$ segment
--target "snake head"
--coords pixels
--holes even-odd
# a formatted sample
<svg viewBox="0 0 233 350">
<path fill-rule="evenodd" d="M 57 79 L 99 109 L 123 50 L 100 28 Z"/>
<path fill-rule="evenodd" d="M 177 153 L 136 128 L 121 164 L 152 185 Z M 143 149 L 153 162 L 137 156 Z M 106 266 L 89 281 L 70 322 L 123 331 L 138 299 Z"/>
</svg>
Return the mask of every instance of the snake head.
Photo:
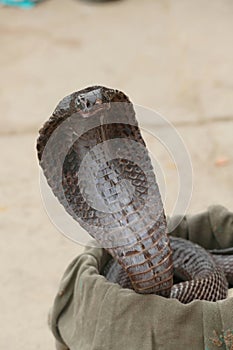
<svg viewBox="0 0 233 350">
<path fill-rule="evenodd" d="M 79 112 L 84 118 L 94 114 L 95 112 L 99 110 L 107 107 L 105 104 L 109 102 L 109 101 L 103 99 L 102 89 L 100 88 L 95 88 L 85 93 L 79 94 L 76 99 L 75 102 L 77 108 L 77 112 Z"/>
<path fill-rule="evenodd" d="M 98 110 L 105 109 L 110 109 L 110 104 L 113 102 L 126 102 L 126 96 L 119 91 L 112 89 L 107 89 L 100 86 L 95 86 L 83 90 L 83 92 L 78 95 L 75 101 L 76 108 L 78 113 L 82 115 L 82 117 L 86 118 L 95 114 Z"/>
</svg>

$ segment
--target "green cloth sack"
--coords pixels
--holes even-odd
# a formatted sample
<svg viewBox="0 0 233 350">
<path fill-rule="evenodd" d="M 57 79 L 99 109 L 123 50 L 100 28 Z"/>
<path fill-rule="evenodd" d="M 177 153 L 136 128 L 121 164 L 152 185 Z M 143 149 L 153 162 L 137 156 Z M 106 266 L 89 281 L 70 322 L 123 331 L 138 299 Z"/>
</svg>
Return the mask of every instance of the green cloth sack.
<svg viewBox="0 0 233 350">
<path fill-rule="evenodd" d="M 150 350 L 154 349 L 164 350 L 183 349 L 196 350 L 233 349 L 233 297 L 217 302 L 212 302 L 196 300 L 188 304 L 183 304 L 174 299 L 168 299 L 155 295 L 140 295 L 131 290 L 122 288 L 118 285 L 108 282 L 99 272 L 110 258 L 105 250 L 98 248 L 87 248 L 84 253 L 80 255 L 69 265 L 62 278 L 58 293 L 55 299 L 51 314 L 51 329 L 57 341 L 57 349 L 84 350 Z M 233 253 L 233 214 L 221 206 L 214 206 L 209 208 L 207 212 L 193 216 L 186 216 L 172 233 L 176 236 L 183 237 L 198 243 L 207 249 L 224 248 L 232 248 L 229 252 Z M 172 225 L 174 220 L 179 220 L 178 216 L 170 219 L 168 225 Z"/>
</svg>

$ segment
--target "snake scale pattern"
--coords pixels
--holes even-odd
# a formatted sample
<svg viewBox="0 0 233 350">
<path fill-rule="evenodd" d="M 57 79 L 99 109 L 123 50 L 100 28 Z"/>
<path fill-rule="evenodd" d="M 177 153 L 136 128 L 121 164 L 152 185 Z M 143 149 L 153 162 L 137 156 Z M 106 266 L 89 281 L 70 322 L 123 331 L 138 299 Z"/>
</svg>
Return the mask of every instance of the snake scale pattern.
<svg viewBox="0 0 233 350">
<path fill-rule="evenodd" d="M 233 282 L 233 259 L 227 255 L 213 255 L 194 243 L 167 235 L 166 219 L 158 186 L 149 155 L 137 122 L 133 105 L 123 92 L 100 86 L 93 86 L 74 93 L 64 98 L 58 105 L 53 114 L 40 130 L 37 145 L 39 162 L 48 183 L 54 194 L 70 215 L 103 247 L 109 252 L 112 258 L 101 273 L 111 282 L 118 283 L 123 287 L 134 289 L 137 293 L 148 294 L 154 293 L 166 297 L 176 298 L 185 304 L 195 299 L 202 299 L 214 301 L 226 298 L 227 294 L 228 284 Z"/>
</svg>

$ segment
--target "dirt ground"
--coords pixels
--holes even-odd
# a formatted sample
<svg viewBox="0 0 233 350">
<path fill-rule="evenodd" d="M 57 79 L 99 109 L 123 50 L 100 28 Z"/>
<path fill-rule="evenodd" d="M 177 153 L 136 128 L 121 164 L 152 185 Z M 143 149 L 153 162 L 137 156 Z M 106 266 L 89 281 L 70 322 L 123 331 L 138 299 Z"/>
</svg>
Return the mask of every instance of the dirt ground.
<svg viewBox="0 0 233 350">
<path fill-rule="evenodd" d="M 123 0 L 103 4 L 74 0 L 47 0 L 30 10 L 0 7 L 0 104 L 1 108 L 0 127 L 0 152 L 1 158 L 0 187 L 0 218 L 1 248 L 0 259 L 2 287 L 0 293 L 1 307 L 0 334 L 0 349 L 54 349 L 54 340 L 47 326 L 47 313 L 53 301 L 61 275 L 67 265 L 84 248 L 64 237 L 52 223 L 47 215 L 42 203 L 39 182 L 39 171 L 35 148 L 38 131 L 42 124 L 51 114 L 58 102 L 65 96 L 74 91 L 93 84 L 105 85 L 123 90 L 135 103 L 157 111 L 169 120 L 182 137 L 190 155 L 193 172 L 193 192 L 187 212 L 196 213 L 213 204 L 222 204 L 232 210 L 233 132 L 233 2 L 229 0 Z M 165 175 L 167 196 L 166 207 L 169 215 L 178 186 L 176 166 L 153 136 L 159 130 L 155 122 L 146 119 L 142 121 L 146 140 L 151 151 L 158 157 Z M 187 164 L 180 164 L 183 171 Z"/>
</svg>

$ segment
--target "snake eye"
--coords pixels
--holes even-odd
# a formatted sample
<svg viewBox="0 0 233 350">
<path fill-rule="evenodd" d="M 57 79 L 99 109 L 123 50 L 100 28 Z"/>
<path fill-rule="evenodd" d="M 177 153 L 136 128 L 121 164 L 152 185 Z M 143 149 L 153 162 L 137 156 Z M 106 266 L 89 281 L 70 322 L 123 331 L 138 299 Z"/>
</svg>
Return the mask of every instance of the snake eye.
<svg viewBox="0 0 233 350">
<path fill-rule="evenodd" d="M 78 97 L 75 102 L 76 104 L 77 109 L 82 109 L 82 104 L 80 98 Z"/>
</svg>

